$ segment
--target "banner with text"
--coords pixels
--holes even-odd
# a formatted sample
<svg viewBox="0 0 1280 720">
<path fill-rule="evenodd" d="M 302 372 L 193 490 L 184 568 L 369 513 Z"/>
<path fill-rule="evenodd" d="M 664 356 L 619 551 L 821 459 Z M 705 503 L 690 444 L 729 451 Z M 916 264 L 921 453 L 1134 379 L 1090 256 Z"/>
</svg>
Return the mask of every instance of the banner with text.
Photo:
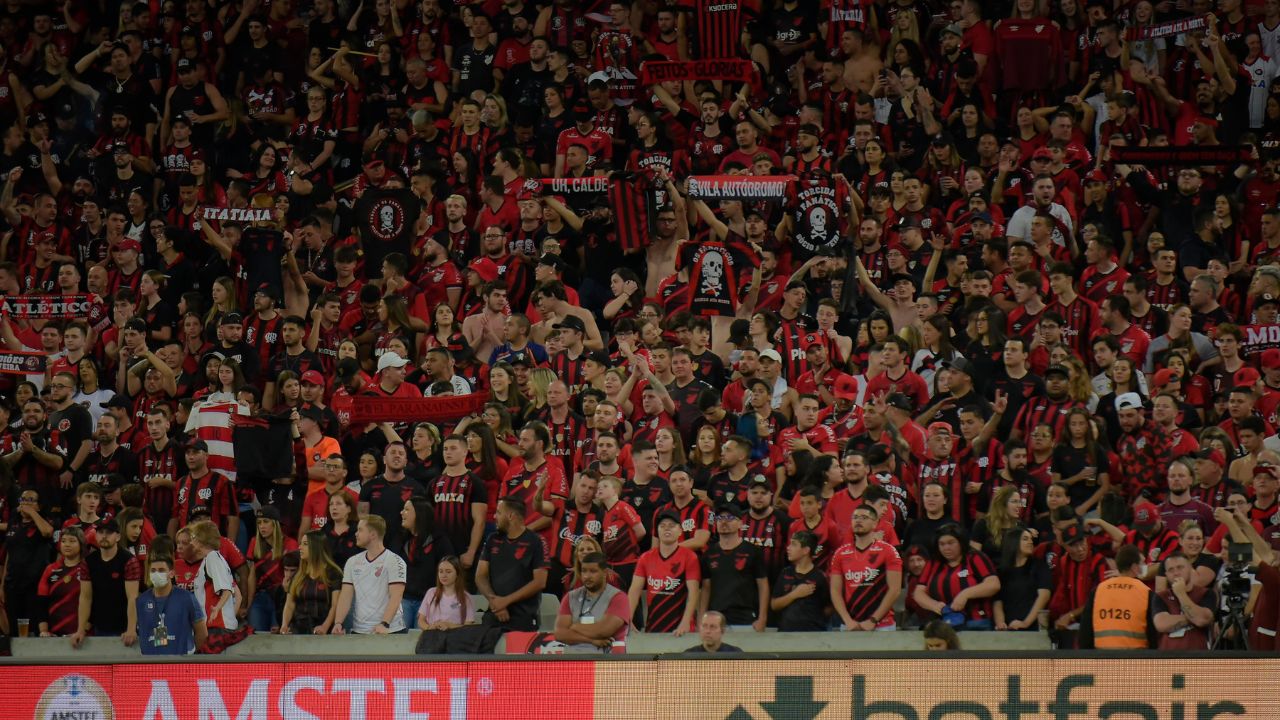
<svg viewBox="0 0 1280 720">
<path fill-rule="evenodd" d="M 1245 340 L 1242 347 L 1242 351 L 1245 356 L 1253 356 L 1269 349 L 1280 349 L 1280 324 L 1244 325 Z"/>
<path fill-rule="evenodd" d="M 793 176 L 756 176 L 717 175 L 713 176 L 689 176 L 687 183 L 688 196 L 708 200 L 738 200 L 751 201 L 784 199 L 790 184 L 797 179 Z"/>
<path fill-rule="evenodd" d="M 1280 659 L 1258 655 L 1111 657 L 1090 653 L 1051 658 L 987 657 L 946 654 L 927 659 L 922 656 L 792 660 L 716 659 L 644 659 L 611 661 L 579 659 L 496 661 L 309 662 L 177 663 L 98 665 L 11 665 L 1 668 L 0 701 L 13 719 L 202 720 L 209 718 L 280 718 L 310 720 L 321 718 L 487 719 L 518 720 L 553 717 L 557 720 L 727 718 L 738 720 L 829 719 L 873 720 L 1091 718 L 1145 718 L 1151 720 L 1197 720 L 1280 717 L 1280 695 L 1273 691 L 1280 674 Z"/>
<path fill-rule="evenodd" d="M 474 393 L 469 395 L 416 398 L 358 396 L 353 398 L 350 424 L 360 424 L 375 422 L 423 422 L 454 421 L 482 411 L 487 398 L 486 394 Z"/>
<path fill-rule="evenodd" d="M 96 300 L 96 295 L 86 294 L 73 295 L 17 295 L 0 298 L 0 313 L 21 319 L 47 320 L 51 319 L 88 318 Z"/>
<path fill-rule="evenodd" d="M 46 367 L 46 355 L 42 352 L 33 352 L 0 350 L 0 374 L 26 375 L 45 372 Z"/>
<path fill-rule="evenodd" d="M 1154 39 L 1204 29 L 1207 25 L 1206 16 L 1198 16 L 1142 26 L 1134 26 L 1127 29 L 1126 34 L 1126 39 L 1132 41 Z"/>
<path fill-rule="evenodd" d="M 1241 146 L 1193 146 L 1175 147 L 1171 146 L 1149 147 L 1117 147 L 1112 150 L 1112 159 L 1118 164 L 1130 164 L 1180 166 L 1220 165 L 1252 162 L 1254 150 Z"/>
<path fill-rule="evenodd" d="M 681 82 L 699 80 L 723 80 L 746 83 L 751 82 L 755 74 L 754 64 L 750 60 L 738 59 L 705 59 L 692 61 L 645 61 L 641 67 L 641 84 L 646 86 L 668 81 Z"/>
</svg>

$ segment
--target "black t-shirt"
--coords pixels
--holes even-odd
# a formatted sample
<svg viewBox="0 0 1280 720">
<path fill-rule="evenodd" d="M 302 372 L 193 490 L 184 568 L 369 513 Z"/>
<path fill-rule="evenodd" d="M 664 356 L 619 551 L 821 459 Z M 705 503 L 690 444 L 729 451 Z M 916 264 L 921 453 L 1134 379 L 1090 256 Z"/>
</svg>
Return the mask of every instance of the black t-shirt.
<svg viewBox="0 0 1280 720">
<path fill-rule="evenodd" d="M 127 629 L 127 597 L 125 591 L 125 581 L 126 567 L 132 556 L 129 552 L 117 548 L 115 556 L 109 561 L 104 561 L 98 552 L 90 554 L 86 560 L 93 589 L 90 623 L 96 634 L 115 635 L 121 634 Z"/>
<path fill-rule="evenodd" d="M 781 571 L 773 590 L 773 597 L 777 598 L 788 594 L 801 585 L 807 583 L 815 585 L 814 593 L 795 601 L 782 610 L 776 617 L 779 630 L 785 632 L 823 631 L 828 628 L 825 610 L 829 603 L 829 594 L 827 576 L 815 566 L 806 573 L 800 573 L 794 565 L 789 565 Z"/>
<path fill-rule="evenodd" d="M 246 382 L 251 383 L 256 382 L 260 373 L 260 356 L 257 350 L 242 340 L 229 347 L 224 344 L 219 343 L 215 350 L 223 355 L 225 359 L 234 359 L 240 366 Z"/>
<path fill-rule="evenodd" d="M 405 533 L 406 540 L 403 546 L 401 555 L 405 559 L 407 571 L 407 579 L 404 598 L 419 598 L 425 595 L 427 589 L 435 586 L 438 566 L 443 559 L 456 553 L 450 538 L 441 534 L 434 535 L 425 542 L 419 542 L 416 537 Z"/>
<path fill-rule="evenodd" d="M 488 540 L 482 552 L 481 560 L 488 563 L 489 582 L 494 592 L 500 596 L 511 594 L 530 582 L 536 570 L 548 570 L 546 548 L 540 536 L 527 529 L 513 540 L 505 532 L 495 532 Z M 510 618 L 507 627 L 533 630 L 538 626 L 540 597 L 536 595 L 508 607 Z M 486 615 L 486 619 L 494 617 L 491 613 Z"/>
<path fill-rule="evenodd" d="M 287 250 L 283 233 L 277 230 L 250 226 L 244 229 L 239 247 L 240 252 L 249 260 L 247 269 L 248 275 L 246 287 L 256 289 L 265 284 L 270 288 L 283 289 L 283 277 L 281 262 Z"/>
<path fill-rule="evenodd" d="M 24 592 L 33 592 L 45 568 L 51 561 L 54 546 L 50 539 L 42 535 L 34 525 L 21 522 L 17 510 L 12 513 L 13 518 L 5 537 L 5 547 L 7 558 L 7 570 L 4 580 L 5 584 Z"/>
<path fill-rule="evenodd" d="M 1003 604 L 1005 623 L 1025 619 L 1036 601 L 1038 590 L 1052 591 L 1052 575 L 1047 563 L 1042 559 L 1030 558 L 1023 566 L 1000 571 L 1001 588 L 998 598 Z M 1039 627 L 1034 623 L 1027 630 L 1035 630 Z"/>
<path fill-rule="evenodd" d="M 1054 449 L 1052 459 L 1052 470 L 1065 479 L 1077 474 L 1087 467 L 1095 467 L 1099 475 L 1109 470 L 1106 454 L 1100 447 L 1095 446 L 1095 452 L 1090 453 L 1087 448 L 1077 448 L 1066 442 Z M 1077 507 L 1094 494 L 1098 488 L 1096 481 L 1091 485 L 1088 481 L 1082 480 L 1068 487 L 1068 494 L 1073 507 Z"/>
<path fill-rule="evenodd" d="M 383 543 L 388 547 L 401 548 L 403 543 L 402 524 L 400 513 L 406 500 L 415 495 L 427 496 L 427 492 L 423 486 L 415 480 L 407 476 L 397 483 L 388 482 L 382 474 L 362 486 L 359 498 L 360 502 L 369 502 L 369 513 L 383 518 L 387 525 Z"/>
<path fill-rule="evenodd" d="M 48 428 L 58 433 L 58 443 L 67 450 L 67 460 L 74 458 L 82 442 L 91 439 L 94 427 L 94 423 L 92 417 L 86 408 L 76 403 L 72 403 L 66 409 L 55 411 L 49 415 Z"/>
<path fill-rule="evenodd" d="M 462 96 L 470 96 L 476 89 L 487 93 L 494 90 L 493 68 L 497 47 L 490 43 L 482 50 L 477 50 L 472 42 L 467 42 L 455 48 L 451 68 L 459 73 L 457 93 Z"/>
<path fill-rule="evenodd" d="M 708 609 L 722 612 L 730 625 L 750 625 L 758 618 L 759 598 L 756 580 L 767 578 L 767 571 L 760 549 L 754 545 L 743 541 L 733 548 L 725 551 L 718 543 L 709 547 L 704 553 L 701 562 L 703 579 L 710 582 Z"/>
</svg>

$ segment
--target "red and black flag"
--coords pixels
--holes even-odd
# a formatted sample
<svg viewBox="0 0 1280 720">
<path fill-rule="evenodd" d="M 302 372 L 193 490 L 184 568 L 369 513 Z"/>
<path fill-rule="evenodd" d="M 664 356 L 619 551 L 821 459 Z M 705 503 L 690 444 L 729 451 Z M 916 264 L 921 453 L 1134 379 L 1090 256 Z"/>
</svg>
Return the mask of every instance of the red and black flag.
<svg viewBox="0 0 1280 720">
<path fill-rule="evenodd" d="M 608 192 L 608 200 L 615 222 L 615 227 L 619 243 L 624 251 L 641 250 L 651 244 L 654 211 L 653 202 L 653 195 L 654 184 L 650 175 L 646 173 L 616 172 L 611 174 Z"/>
</svg>

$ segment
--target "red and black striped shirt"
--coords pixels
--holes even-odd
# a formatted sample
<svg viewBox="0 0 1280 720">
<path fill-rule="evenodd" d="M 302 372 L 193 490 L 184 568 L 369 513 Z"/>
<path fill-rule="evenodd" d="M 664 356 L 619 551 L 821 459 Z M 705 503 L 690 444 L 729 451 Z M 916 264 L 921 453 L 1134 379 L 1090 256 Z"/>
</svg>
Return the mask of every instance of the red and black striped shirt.
<svg viewBox="0 0 1280 720">
<path fill-rule="evenodd" d="M 460 476 L 453 476 L 443 472 L 432 484 L 430 489 L 434 506 L 434 517 L 437 529 L 448 538 L 455 549 L 461 551 L 469 547 L 474 521 L 471 506 L 476 503 L 487 504 L 487 492 L 486 483 L 473 471 L 469 470 Z"/>
<path fill-rule="evenodd" d="M 960 474 L 960 464 L 956 457 L 952 456 L 941 460 L 927 458 L 922 461 L 918 469 L 915 498 L 922 498 L 925 485 L 933 482 L 943 486 L 947 500 L 946 514 L 950 519 L 963 523 L 967 522 L 966 514 L 968 502 L 964 492 L 964 482 Z"/>
<path fill-rule="evenodd" d="M 694 14 L 697 34 L 698 57 L 704 59 L 736 57 L 740 55 L 741 35 L 744 18 L 742 0 L 688 0 L 685 8 Z"/>
<path fill-rule="evenodd" d="M 988 577 L 996 574 L 995 565 L 980 551 L 968 550 L 958 564 L 954 566 L 944 561 L 930 561 L 922 577 L 929 595 L 947 604 L 963 590 L 979 585 Z M 994 619 L 993 610 L 993 598 L 972 599 L 967 602 L 963 611 L 967 620 Z"/>
<path fill-rule="evenodd" d="M 592 504 L 587 511 L 580 511 L 574 502 L 554 501 L 556 511 L 553 519 L 554 535 L 551 543 L 550 556 L 553 561 L 566 568 L 572 567 L 574 547 L 581 537 L 589 536 L 599 541 L 602 535 L 602 522 L 605 510 L 600 506 Z"/>
<path fill-rule="evenodd" d="M 787 518 L 770 506 L 766 515 L 760 519 L 748 514 L 741 532 L 742 539 L 760 548 L 769 578 L 775 578 L 783 567 L 785 559 L 785 547 L 788 541 L 787 531 L 788 527 Z"/>
<path fill-rule="evenodd" d="M 603 513 L 601 545 L 611 565 L 615 567 L 635 564 L 638 559 L 639 547 L 633 526 L 641 521 L 641 516 L 632 505 L 624 501 L 620 501 Z"/>
<path fill-rule="evenodd" d="M 816 322 L 806 315 L 800 315 L 792 320 L 783 320 L 775 336 L 779 352 L 782 357 L 785 377 L 789 385 L 794 386 L 799 377 L 810 370 L 805 349 L 811 339 L 811 335 L 816 328 Z"/>
<path fill-rule="evenodd" d="M 845 544 L 836 551 L 831 560 L 830 571 L 833 581 L 842 583 L 842 598 L 853 621 L 862 622 L 873 619 L 873 615 L 887 594 L 889 588 L 888 575 L 890 571 L 902 572 L 903 566 L 902 560 L 898 552 L 888 543 L 878 540 L 861 550 L 853 543 Z M 889 611 L 880 620 L 880 625 L 888 625 L 894 622 L 893 612 Z"/>
<path fill-rule="evenodd" d="M 711 531 L 714 525 L 712 509 L 701 501 L 693 498 L 689 503 L 681 507 L 673 500 L 657 508 L 653 515 L 655 522 L 651 522 L 651 527 L 656 526 L 656 517 L 663 512 L 668 511 L 675 512 L 681 519 L 681 535 L 679 542 L 692 539 L 698 530 L 706 530 Z"/>
<path fill-rule="evenodd" d="M 555 373 L 557 377 L 568 385 L 572 392 L 583 384 L 583 369 L 585 362 L 585 353 L 581 354 L 575 358 L 571 358 L 566 350 L 552 355 L 549 359 L 549 368 Z"/>
<path fill-rule="evenodd" d="M 1082 403 L 1068 399 L 1061 401 L 1053 401 L 1046 397 L 1029 399 L 1022 407 L 1013 426 L 1015 430 L 1021 430 L 1024 437 L 1029 437 L 1034 427 L 1040 424 L 1047 424 L 1052 428 L 1054 438 L 1058 437 L 1066 420 L 1067 414 L 1071 409 L 1078 407 L 1085 407 Z"/>
<path fill-rule="evenodd" d="M 148 444 L 142 447 L 137 458 L 138 475 L 145 489 L 143 510 L 159 530 L 165 528 L 173 510 L 177 480 L 188 473 L 185 461 L 185 453 L 180 453 L 174 443 L 168 442 L 163 450 L 157 449 L 154 444 Z M 176 484 L 168 487 L 152 487 L 152 480 L 167 480 Z"/>
<path fill-rule="evenodd" d="M 197 479 L 188 474 L 178 481 L 172 516 L 177 519 L 179 528 L 189 524 L 189 517 L 198 509 L 205 509 L 209 511 L 211 521 L 221 529 L 224 525 L 224 521 L 237 513 L 238 508 L 233 487 L 227 478 L 219 473 L 208 471 L 205 475 Z"/>
<path fill-rule="evenodd" d="M 645 579 L 646 602 L 645 631 L 651 633 L 671 632 L 677 629 L 683 616 L 688 597 L 690 585 L 698 585 L 702 577 L 700 563 L 696 554 L 687 548 L 677 546 L 669 555 L 664 556 L 660 547 L 651 549 L 640 556 L 634 577 Z"/>
</svg>

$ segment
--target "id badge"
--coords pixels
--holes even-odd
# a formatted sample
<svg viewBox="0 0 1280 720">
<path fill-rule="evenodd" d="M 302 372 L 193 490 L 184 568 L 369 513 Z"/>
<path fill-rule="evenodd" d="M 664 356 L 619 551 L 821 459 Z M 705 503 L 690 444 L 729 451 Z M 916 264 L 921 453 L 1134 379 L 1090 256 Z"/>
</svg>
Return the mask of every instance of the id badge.
<svg viewBox="0 0 1280 720">
<path fill-rule="evenodd" d="M 594 616 L 590 615 L 584 615 L 579 618 L 579 624 L 594 624 L 595 620 Z"/>
<path fill-rule="evenodd" d="M 1188 627 L 1183 627 L 1169 633 L 1169 638 L 1181 638 L 1185 636 L 1188 630 Z"/>
</svg>

